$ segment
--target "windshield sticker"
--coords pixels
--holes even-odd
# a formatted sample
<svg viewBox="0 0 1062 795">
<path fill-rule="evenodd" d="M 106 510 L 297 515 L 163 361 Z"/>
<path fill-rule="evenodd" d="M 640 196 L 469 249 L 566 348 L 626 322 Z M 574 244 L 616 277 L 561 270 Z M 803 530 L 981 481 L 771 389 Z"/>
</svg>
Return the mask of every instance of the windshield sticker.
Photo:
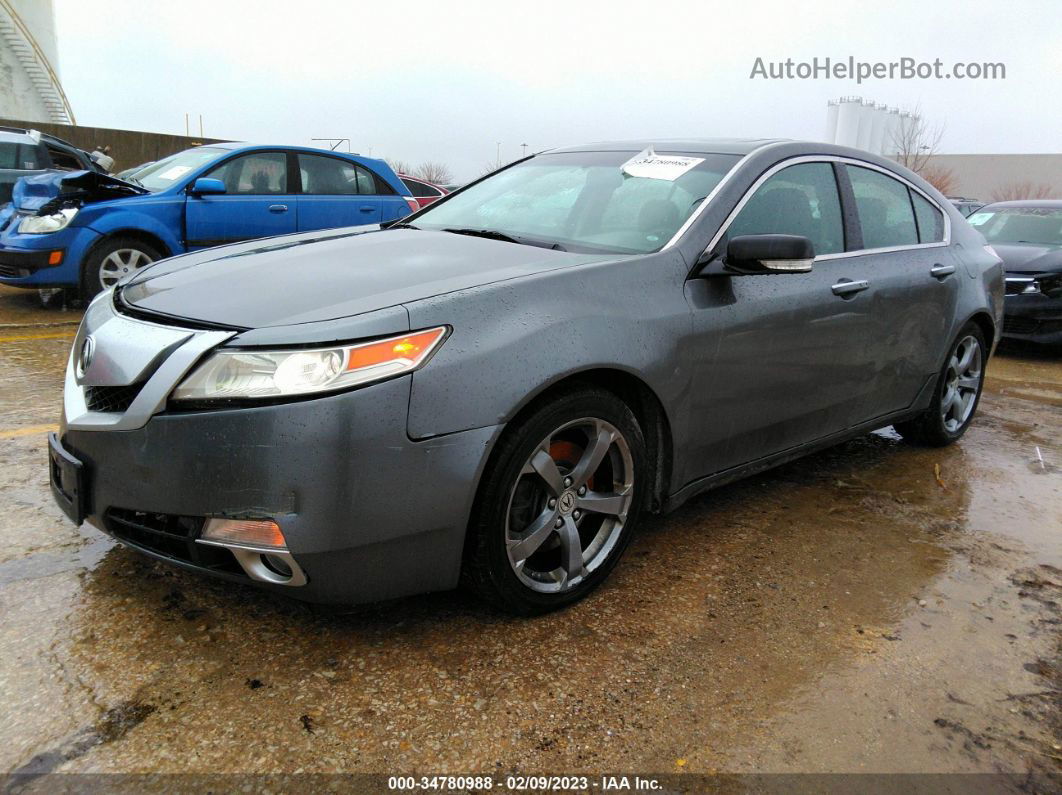
<svg viewBox="0 0 1062 795">
<path fill-rule="evenodd" d="M 633 157 L 621 166 L 621 170 L 632 177 L 636 177 L 671 181 L 675 180 L 704 161 L 704 158 L 698 158 L 673 155 L 657 155 L 651 146 Z"/>
<path fill-rule="evenodd" d="M 967 219 L 968 223 L 974 226 L 978 226 L 988 221 L 992 217 L 993 213 L 989 212 L 979 212 L 972 215 Z"/>
<path fill-rule="evenodd" d="M 191 166 L 175 166 L 158 175 L 158 179 L 171 181 L 179 178 L 191 170 Z"/>
</svg>

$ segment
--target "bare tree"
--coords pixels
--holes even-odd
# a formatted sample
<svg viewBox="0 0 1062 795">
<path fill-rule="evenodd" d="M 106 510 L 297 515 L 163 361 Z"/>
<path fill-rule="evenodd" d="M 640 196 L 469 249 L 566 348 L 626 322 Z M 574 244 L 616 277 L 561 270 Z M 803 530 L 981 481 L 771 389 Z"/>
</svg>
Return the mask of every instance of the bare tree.
<svg viewBox="0 0 1062 795">
<path fill-rule="evenodd" d="M 1001 186 L 992 192 L 992 201 L 1003 201 L 1053 198 L 1056 192 L 1050 185 L 1044 183 L 1034 184 L 1030 180 L 1018 182 L 1012 182 Z"/>
<path fill-rule="evenodd" d="M 507 164 L 505 160 L 499 159 L 489 161 L 483 166 L 482 175 L 485 175 L 493 172 L 501 168 Z"/>
<path fill-rule="evenodd" d="M 433 161 L 425 161 L 419 165 L 411 175 L 434 184 L 445 185 L 454 181 L 454 176 L 450 169 L 445 165 L 439 162 Z"/>
<path fill-rule="evenodd" d="M 954 172 L 950 169 L 940 166 L 931 164 L 924 167 L 921 172 L 921 176 L 943 194 L 949 196 L 954 194 L 957 186 Z"/>
<path fill-rule="evenodd" d="M 409 162 L 397 159 L 384 158 L 385 160 L 397 174 L 401 174 L 412 175 L 412 166 Z"/>
<path fill-rule="evenodd" d="M 944 126 L 930 126 L 921 114 L 920 106 L 910 113 L 901 116 L 899 123 L 890 138 L 894 159 L 902 165 L 921 175 L 928 165 L 931 158 L 937 151 L 944 132 Z"/>
</svg>

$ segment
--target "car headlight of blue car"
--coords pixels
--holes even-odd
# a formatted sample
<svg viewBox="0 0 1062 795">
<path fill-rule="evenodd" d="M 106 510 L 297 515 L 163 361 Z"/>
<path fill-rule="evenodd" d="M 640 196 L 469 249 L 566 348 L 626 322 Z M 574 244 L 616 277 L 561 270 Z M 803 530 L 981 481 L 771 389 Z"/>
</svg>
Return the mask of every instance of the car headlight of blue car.
<svg viewBox="0 0 1062 795">
<path fill-rule="evenodd" d="M 55 213 L 41 216 L 37 215 L 24 217 L 19 224 L 18 231 L 24 234 L 47 234 L 56 232 L 66 228 L 78 213 L 78 208 L 64 208 Z"/>
</svg>

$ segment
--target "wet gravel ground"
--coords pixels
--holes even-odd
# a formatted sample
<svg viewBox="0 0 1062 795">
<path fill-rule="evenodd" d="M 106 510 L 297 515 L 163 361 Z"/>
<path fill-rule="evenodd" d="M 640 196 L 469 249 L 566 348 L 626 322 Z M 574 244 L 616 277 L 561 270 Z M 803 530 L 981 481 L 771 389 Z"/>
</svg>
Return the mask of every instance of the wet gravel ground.
<svg viewBox="0 0 1062 795">
<path fill-rule="evenodd" d="M 30 772 L 372 772 L 391 773 L 622 772 L 662 774 L 769 772 L 1007 772 L 1029 774 L 1032 788 L 1062 768 L 1060 606 L 1062 580 L 1062 357 L 1009 351 L 993 358 L 979 415 L 963 442 L 943 451 L 907 447 L 888 429 L 700 497 L 669 517 L 650 519 L 605 588 L 568 611 L 532 620 L 509 618 L 461 594 L 430 595 L 334 616 L 148 562 L 89 528 L 74 529 L 50 500 L 45 463 L 45 435 L 58 419 L 63 364 L 80 314 L 41 307 L 36 295 L 0 288 L 0 467 L 4 473 L 0 520 L 0 770 Z"/>
</svg>

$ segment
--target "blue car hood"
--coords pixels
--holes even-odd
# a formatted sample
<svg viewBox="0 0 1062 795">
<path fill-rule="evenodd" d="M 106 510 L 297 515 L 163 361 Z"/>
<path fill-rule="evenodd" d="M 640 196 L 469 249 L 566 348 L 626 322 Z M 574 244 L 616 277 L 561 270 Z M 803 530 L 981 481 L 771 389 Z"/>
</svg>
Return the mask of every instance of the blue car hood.
<svg viewBox="0 0 1062 795">
<path fill-rule="evenodd" d="M 101 173 L 90 171 L 51 171 L 19 179 L 12 188 L 12 205 L 17 211 L 36 213 L 53 201 L 62 197 L 63 203 L 69 202 L 81 204 L 147 194 L 147 189 Z"/>
</svg>

